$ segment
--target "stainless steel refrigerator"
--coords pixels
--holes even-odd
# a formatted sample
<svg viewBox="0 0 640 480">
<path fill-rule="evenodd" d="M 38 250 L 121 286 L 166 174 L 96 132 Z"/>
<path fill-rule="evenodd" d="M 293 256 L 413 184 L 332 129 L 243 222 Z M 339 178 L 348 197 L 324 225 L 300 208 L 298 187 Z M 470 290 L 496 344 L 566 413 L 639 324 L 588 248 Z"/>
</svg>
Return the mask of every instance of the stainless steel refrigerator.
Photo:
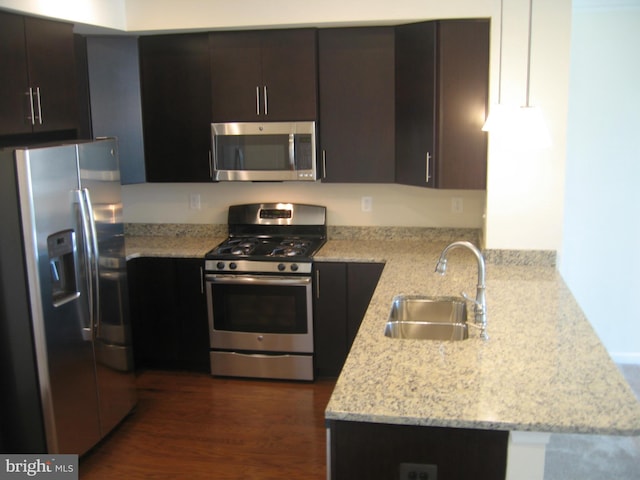
<svg viewBox="0 0 640 480">
<path fill-rule="evenodd" d="M 0 413 L 1 451 L 8 453 L 58 453 L 83 454 L 110 432 L 135 407 L 136 399 L 128 304 L 120 180 L 116 142 L 113 138 L 92 141 L 0 150 Z"/>
</svg>

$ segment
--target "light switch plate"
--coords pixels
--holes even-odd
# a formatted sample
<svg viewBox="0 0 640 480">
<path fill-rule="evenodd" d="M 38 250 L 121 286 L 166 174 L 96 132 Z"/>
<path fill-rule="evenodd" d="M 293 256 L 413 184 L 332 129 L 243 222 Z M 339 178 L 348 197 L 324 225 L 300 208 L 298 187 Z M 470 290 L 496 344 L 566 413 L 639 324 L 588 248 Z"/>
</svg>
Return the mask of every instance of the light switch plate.
<svg viewBox="0 0 640 480">
<path fill-rule="evenodd" d="M 373 200 L 371 196 L 365 196 L 361 197 L 361 211 L 364 212 L 372 212 L 372 204 Z"/>
<path fill-rule="evenodd" d="M 199 210 L 201 209 L 201 199 L 200 194 L 190 194 L 189 199 L 189 205 L 190 209 Z"/>
</svg>

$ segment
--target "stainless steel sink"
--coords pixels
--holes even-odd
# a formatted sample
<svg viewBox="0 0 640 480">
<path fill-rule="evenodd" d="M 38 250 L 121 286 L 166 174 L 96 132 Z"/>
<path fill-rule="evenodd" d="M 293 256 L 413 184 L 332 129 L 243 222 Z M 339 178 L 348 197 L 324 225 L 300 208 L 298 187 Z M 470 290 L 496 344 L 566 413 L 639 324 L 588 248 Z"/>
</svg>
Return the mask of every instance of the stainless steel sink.
<svg viewBox="0 0 640 480">
<path fill-rule="evenodd" d="M 394 297 L 389 317 L 385 330 L 385 335 L 391 338 L 445 340 L 463 340 L 468 338 L 467 313 L 466 303 L 464 299 L 459 297 L 436 297 L 401 295 Z"/>
</svg>

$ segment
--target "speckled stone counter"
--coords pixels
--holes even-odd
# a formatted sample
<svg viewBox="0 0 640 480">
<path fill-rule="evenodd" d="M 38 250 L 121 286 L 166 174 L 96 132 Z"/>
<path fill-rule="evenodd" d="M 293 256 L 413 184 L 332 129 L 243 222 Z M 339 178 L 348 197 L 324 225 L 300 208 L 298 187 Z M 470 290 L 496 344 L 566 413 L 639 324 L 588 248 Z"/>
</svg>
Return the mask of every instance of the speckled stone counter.
<svg viewBox="0 0 640 480">
<path fill-rule="evenodd" d="M 125 241 L 127 260 L 141 256 L 162 257 L 204 258 L 206 253 L 225 239 L 227 235 L 227 225 L 177 224 L 150 224 L 134 223 L 125 225 Z"/>
<path fill-rule="evenodd" d="M 217 245 L 227 237 L 222 236 L 218 237 L 214 236 L 193 237 L 187 236 L 182 237 L 167 235 L 165 236 L 153 235 L 126 236 L 126 255 L 128 260 L 134 258 L 142 256 L 153 257 L 203 258 L 206 253 Z"/>
<path fill-rule="evenodd" d="M 439 253 L 452 240 L 463 239 L 474 240 L 475 232 L 456 231 L 427 235 L 428 240 L 416 240 L 412 233 L 385 229 L 383 238 L 373 232 L 341 228 L 330 232 L 329 240 L 316 256 L 316 261 L 373 261 L 386 263 L 379 283 L 326 410 L 327 419 L 415 425 L 528 431 L 625 435 L 640 435 L 640 405 L 583 314 L 555 268 L 551 266 L 531 266 L 531 256 L 512 254 L 487 255 L 487 296 L 489 341 L 481 341 L 476 330 L 471 329 L 469 339 L 461 342 L 446 342 L 390 339 L 384 336 L 384 328 L 394 294 L 456 295 L 463 290 L 474 297 L 477 272 L 475 259 L 469 251 L 457 250 L 451 252 L 447 273 L 444 277 L 433 273 Z M 137 225 L 128 229 L 126 243 L 127 257 L 154 256 L 200 258 L 226 237 L 225 226 L 201 227 Z M 549 261 L 549 254 L 542 252 L 542 265 Z M 373 240 L 356 240 L 365 237 Z"/>
<path fill-rule="evenodd" d="M 477 329 L 470 329 L 470 339 L 457 342 L 391 339 L 384 336 L 384 328 L 394 294 L 456 295 L 463 291 L 474 297 L 478 269 L 472 253 L 461 249 L 451 251 L 445 277 L 433 273 L 437 258 L 449 241 L 377 241 L 330 240 L 316 256 L 316 261 L 377 261 L 386 263 L 379 283 L 326 410 L 326 419 L 382 423 L 537 432 L 565 432 L 622 435 L 640 435 L 640 404 L 604 348 L 555 268 L 546 267 L 487 264 L 488 341 L 479 340 Z"/>
</svg>

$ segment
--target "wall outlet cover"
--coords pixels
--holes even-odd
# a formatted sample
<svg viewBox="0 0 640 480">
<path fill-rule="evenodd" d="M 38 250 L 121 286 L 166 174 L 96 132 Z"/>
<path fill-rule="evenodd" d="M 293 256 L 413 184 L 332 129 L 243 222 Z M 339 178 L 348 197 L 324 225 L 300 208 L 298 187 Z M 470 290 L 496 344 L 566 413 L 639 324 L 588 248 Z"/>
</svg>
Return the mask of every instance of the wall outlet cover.
<svg viewBox="0 0 640 480">
<path fill-rule="evenodd" d="M 399 466 L 399 480 L 437 480 L 437 465 L 429 464 L 407 463 L 401 463 Z"/>
</svg>

